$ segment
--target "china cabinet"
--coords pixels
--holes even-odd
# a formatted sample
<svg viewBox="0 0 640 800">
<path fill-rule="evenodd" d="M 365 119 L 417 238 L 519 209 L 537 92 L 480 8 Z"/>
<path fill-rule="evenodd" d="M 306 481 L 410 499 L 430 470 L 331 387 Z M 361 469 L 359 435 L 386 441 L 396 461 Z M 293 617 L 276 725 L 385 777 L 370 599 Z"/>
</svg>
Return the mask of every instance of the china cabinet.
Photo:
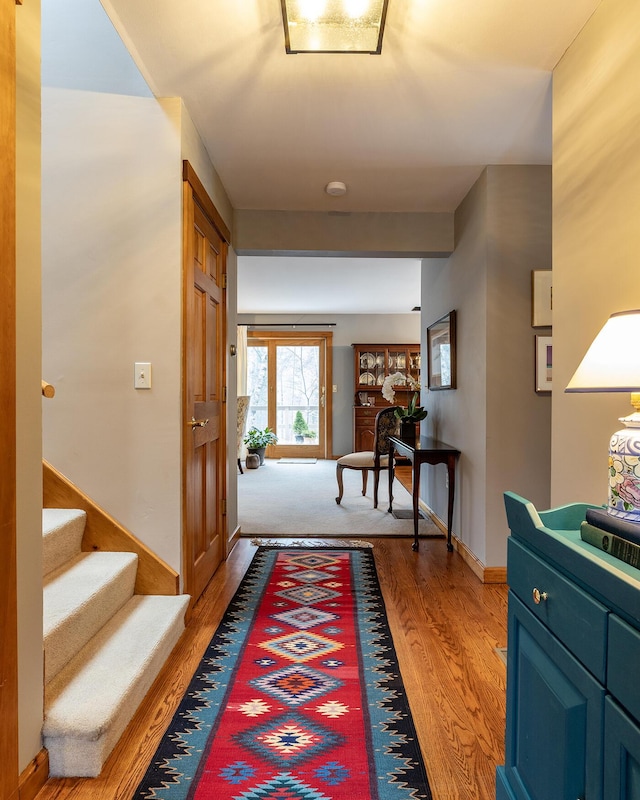
<svg viewBox="0 0 640 800">
<path fill-rule="evenodd" d="M 640 685 L 634 677 L 640 655 L 640 571 L 581 540 L 579 530 L 588 505 L 573 504 L 540 513 L 527 500 L 507 491 L 505 501 L 511 535 L 508 542 L 509 611 L 505 764 L 497 768 L 497 800 L 640 800 Z"/>
<path fill-rule="evenodd" d="M 420 381 L 421 365 L 420 344 L 373 344 L 352 344 L 354 352 L 354 386 L 355 392 L 354 415 L 354 451 L 371 450 L 373 446 L 375 417 L 378 411 L 390 404 L 382 396 L 381 390 L 385 378 L 396 373 L 411 377 L 419 387 Z M 394 386 L 396 394 L 395 404 L 406 405 L 414 390 L 405 383 L 400 382 Z"/>
</svg>

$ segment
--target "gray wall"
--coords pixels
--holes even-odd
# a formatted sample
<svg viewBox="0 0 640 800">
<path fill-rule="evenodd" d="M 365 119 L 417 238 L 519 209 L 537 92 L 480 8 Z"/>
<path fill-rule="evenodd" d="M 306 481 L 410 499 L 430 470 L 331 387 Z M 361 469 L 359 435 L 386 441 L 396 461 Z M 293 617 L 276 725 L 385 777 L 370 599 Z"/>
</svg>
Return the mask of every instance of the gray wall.
<svg viewBox="0 0 640 800">
<path fill-rule="evenodd" d="M 541 166 L 487 167 L 456 212 L 456 249 L 450 258 L 423 261 L 422 302 L 423 329 L 453 308 L 458 316 L 457 364 L 457 390 L 429 392 L 422 396 L 429 411 L 425 431 L 460 449 L 454 532 L 486 567 L 505 565 L 507 529 L 501 494 L 508 489 L 520 492 L 544 508 L 549 506 L 551 396 L 535 394 L 534 336 L 550 330 L 531 328 L 531 270 L 551 267 L 551 167 Z M 446 486 L 441 468 L 426 468 L 424 498 L 442 519 L 446 519 Z"/>
<path fill-rule="evenodd" d="M 382 213 L 263 211 L 237 209 L 234 214 L 234 245 L 239 255 L 283 255 L 287 254 L 392 256 L 403 257 L 449 256 L 453 247 L 453 214 L 449 212 L 413 213 Z"/>
<path fill-rule="evenodd" d="M 294 319 L 285 315 L 254 315 L 242 314 L 238 315 L 238 324 L 267 323 L 285 323 L 294 322 L 298 325 L 317 322 L 334 322 L 333 335 L 333 374 L 332 383 L 337 386 L 338 391 L 332 394 L 333 410 L 333 455 L 337 457 L 352 451 L 354 387 L 353 354 L 352 343 L 416 343 L 420 341 L 420 313 L 391 315 L 336 315 L 332 314 L 314 315 L 296 315 Z"/>
</svg>

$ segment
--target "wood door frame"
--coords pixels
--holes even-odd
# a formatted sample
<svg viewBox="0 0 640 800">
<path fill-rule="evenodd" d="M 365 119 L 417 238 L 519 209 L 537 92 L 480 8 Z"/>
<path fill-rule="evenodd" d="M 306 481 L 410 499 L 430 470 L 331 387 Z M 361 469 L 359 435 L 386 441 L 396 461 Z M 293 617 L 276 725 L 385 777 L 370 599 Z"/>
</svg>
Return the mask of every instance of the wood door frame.
<svg viewBox="0 0 640 800">
<path fill-rule="evenodd" d="M 186 372 L 187 358 L 188 324 L 187 305 L 191 296 L 192 286 L 187 278 L 193 268 L 190 238 L 193 229 L 194 215 L 194 205 L 198 205 L 205 216 L 221 237 L 226 247 L 230 244 L 230 232 L 189 162 L 185 160 L 183 164 L 183 217 L 182 318 L 183 322 L 182 337 L 182 399 L 181 403 L 182 481 L 182 499 L 181 503 L 182 525 L 182 590 L 188 592 L 193 582 L 193 567 L 186 525 L 188 518 L 187 500 L 188 502 L 186 467 L 189 449 L 192 445 L 193 432 L 186 428 L 185 421 L 191 417 L 191 410 L 187 408 L 187 376 Z M 223 389 L 220 436 L 223 456 L 221 500 L 226 504 L 228 489 L 228 479 L 229 461 L 227 449 L 227 357 L 227 298 L 225 273 L 223 284 L 222 316 L 218 352 L 222 369 L 222 383 Z M 222 545 L 222 559 L 228 556 L 228 519 L 225 511 L 222 515 L 223 524 L 220 533 Z"/>
<path fill-rule="evenodd" d="M 17 588 L 16 475 L 16 189 L 16 39 L 15 0 L 2 0 L 0 7 L 0 29 L 2 38 L 0 48 L 0 179 L 2 187 L 2 202 L 0 206 L 0 295 L 3 307 L 0 329 L 0 451 L 4 455 L 0 461 L 0 558 L 4 574 L 0 583 L 0 749 L 4 766 L 0 773 L 0 796 L 12 800 L 18 796 L 19 773 L 18 736 L 18 697 Z"/>
<path fill-rule="evenodd" d="M 324 330 L 320 331 L 311 330 L 307 331 L 287 331 L 266 329 L 264 330 L 248 330 L 247 335 L 248 341 L 255 339 L 267 341 L 315 340 L 320 339 L 324 341 L 324 354 L 325 404 L 324 458 L 333 459 L 332 434 L 332 360 L 333 332 Z M 295 454 L 300 455 L 299 449 Z M 269 447 L 266 454 L 269 455 Z M 286 456 L 285 452 L 281 453 Z"/>
</svg>

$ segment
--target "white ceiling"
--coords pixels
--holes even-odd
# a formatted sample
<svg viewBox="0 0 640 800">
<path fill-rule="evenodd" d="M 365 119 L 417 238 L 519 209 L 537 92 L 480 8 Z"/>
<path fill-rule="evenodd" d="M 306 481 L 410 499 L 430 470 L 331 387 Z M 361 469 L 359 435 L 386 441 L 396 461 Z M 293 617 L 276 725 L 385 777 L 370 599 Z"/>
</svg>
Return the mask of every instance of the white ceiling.
<svg viewBox="0 0 640 800">
<path fill-rule="evenodd" d="M 279 0 L 100 0 L 156 96 L 182 96 L 235 209 L 343 211 L 454 211 L 487 164 L 551 164 L 551 71 L 601 0 L 390 0 L 381 55 L 286 55 Z M 295 282 L 263 284 L 260 291 L 241 299 L 243 308 L 257 308 L 261 293 L 265 303 L 274 285 L 277 306 L 302 302 L 292 294 L 302 283 L 304 270 L 298 271 Z M 317 307 L 323 291 L 334 309 L 346 298 L 336 295 L 334 282 L 321 283 L 316 269 L 311 283 L 300 290 L 308 308 Z M 331 180 L 345 181 L 349 190 L 343 198 L 328 197 L 322 189 Z M 348 292 L 356 311 L 358 292 Z M 259 278 L 254 263 L 246 271 Z M 350 266 L 369 268 L 361 261 Z"/>
<path fill-rule="evenodd" d="M 286 55 L 279 0 L 102 0 L 156 96 L 182 96 L 236 209 L 391 211 L 454 210 L 486 164 L 543 164 L 551 162 L 550 94 L 551 70 L 601 0 L 390 0 L 381 55 Z M 344 180 L 350 189 L 344 198 L 329 198 L 322 190 L 329 180 Z"/>
<path fill-rule="evenodd" d="M 356 313 L 379 314 L 410 313 L 414 306 L 420 306 L 420 278 L 421 262 L 417 259 L 358 259 L 354 258 L 274 257 L 245 256 L 238 259 L 238 312 L 256 314 L 267 313 L 288 314 L 351 314 Z"/>
</svg>

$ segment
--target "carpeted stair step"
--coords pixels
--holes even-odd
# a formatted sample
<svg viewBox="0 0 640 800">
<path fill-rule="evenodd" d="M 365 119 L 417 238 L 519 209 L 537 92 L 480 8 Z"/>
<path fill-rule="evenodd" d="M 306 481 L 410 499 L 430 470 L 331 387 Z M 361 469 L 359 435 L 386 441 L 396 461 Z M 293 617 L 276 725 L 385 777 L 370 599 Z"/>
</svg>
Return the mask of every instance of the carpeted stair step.
<svg viewBox="0 0 640 800">
<path fill-rule="evenodd" d="M 43 576 L 56 569 L 79 553 L 86 520 L 86 513 L 80 510 L 52 508 L 43 509 Z"/>
<path fill-rule="evenodd" d="M 137 568 L 137 555 L 132 553 L 112 552 L 94 552 L 79 554 L 45 577 L 43 593 L 45 685 L 56 675 L 133 595 Z"/>
<path fill-rule="evenodd" d="M 146 694 L 184 629 L 184 617 L 190 596 L 143 596 L 135 595 L 70 662 L 58 673 L 45 689 L 44 745 L 49 750 L 50 776 L 92 777 L 99 775 L 103 764 Z"/>
</svg>

